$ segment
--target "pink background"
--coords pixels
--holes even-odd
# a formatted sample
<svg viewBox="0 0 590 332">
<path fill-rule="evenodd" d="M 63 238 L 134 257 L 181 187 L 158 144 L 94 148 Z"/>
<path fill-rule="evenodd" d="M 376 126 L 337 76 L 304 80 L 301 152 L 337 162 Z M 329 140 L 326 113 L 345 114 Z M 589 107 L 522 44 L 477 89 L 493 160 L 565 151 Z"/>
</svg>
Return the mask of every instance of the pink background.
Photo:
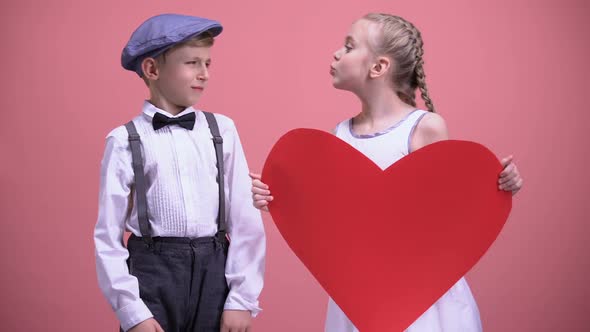
<svg viewBox="0 0 590 332">
<path fill-rule="evenodd" d="M 351 94 L 332 89 L 328 72 L 333 51 L 340 47 L 351 22 L 371 10 L 399 14 L 415 23 L 424 35 L 429 89 L 438 111 L 446 118 L 453 138 L 473 140 L 488 146 L 501 157 L 513 153 L 525 180 L 525 188 L 515 199 L 511 217 L 496 243 L 468 276 L 486 331 L 585 331 L 590 324 L 588 299 L 590 295 L 589 197 L 590 167 L 586 135 L 590 121 L 587 98 L 589 68 L 589 2 L 580 0 L 502 0 L 476 5 L 467 0 L 437 1 L 306 1 L 302 2 L 262 1 L 38 1 L 2 1 L 0 26 L 2 85 L 0 136 L 0 217 L 1 223 L 0 326 L 4 331 L 116 331 L 116 318 L 96 285 L 92 237 L 97 214 L 98 175 L 105 134 L 137 114 L 147 91 L 140 79 L 119 67 L 120 51 L 135 27 L 147 17 L 166 11 L 214 17 L 226 26 L 214 49 L 211 85 L 199 107 L 231 116 L 238 126 L 252 170 L 260 170 L 273 143 L 290 128 L 311 127 L 329 131 L 338 122 L 359 112 L 359 104 Z M 268 215 L 264 217 L 268 236 L 268 265 L 262 303 L 265 310 L 254 323 L 255 331 L 322 331 L 327 296 L 282 240 Z"/>
</svg>

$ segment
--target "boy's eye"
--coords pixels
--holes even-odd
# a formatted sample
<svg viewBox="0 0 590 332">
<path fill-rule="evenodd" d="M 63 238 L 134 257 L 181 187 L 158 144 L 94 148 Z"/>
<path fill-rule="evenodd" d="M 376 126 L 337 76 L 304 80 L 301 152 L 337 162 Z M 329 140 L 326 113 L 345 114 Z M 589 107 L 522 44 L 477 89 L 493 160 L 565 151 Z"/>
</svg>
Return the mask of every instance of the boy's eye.
<svg viewBox="0 0 590 332">
<path fill-rule="evenodd" d="M 348 45 L 346 45 L 344 46 L 347 53 L 351 51 L 352 49 L 352 47 Z"/>
<path fill-rule="evenodd" d="M 194 61 L 188 61 L 190 62 L 186 62 L 186 64 L 195 64 L 198 62 Z"/>
</svg>

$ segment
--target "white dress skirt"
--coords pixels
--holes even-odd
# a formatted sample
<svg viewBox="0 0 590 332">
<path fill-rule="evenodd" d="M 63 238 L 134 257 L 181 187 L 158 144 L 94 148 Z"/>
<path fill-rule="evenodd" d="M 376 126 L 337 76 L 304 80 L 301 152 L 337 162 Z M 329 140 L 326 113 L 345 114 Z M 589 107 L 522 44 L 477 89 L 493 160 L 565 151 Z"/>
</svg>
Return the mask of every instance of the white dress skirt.
<svg viewBox="0 0 590 332">
<path fill-rule="evenodd" d="M 358 135 L 353 132 L 353 124 L 351 119 L 340 122 L 333 133 L 369 158 L 383 170 L 387 168 L 411 152 L 410 147 L 412 133 L 421 119 L 429 112 L 422 110 L 415 110 L 400 121 L 384 131 L 369 135 Z M 478 308 L 468 285 L 464 278 L 462 278 L 454 285 L 433 305 L 412 324 L 406 331 L 411 332 L 478 332 L 482 330 Z M 325 327 L 325 332 L 359 332 L 332 299 L 330 299 Z"/>
</svg>

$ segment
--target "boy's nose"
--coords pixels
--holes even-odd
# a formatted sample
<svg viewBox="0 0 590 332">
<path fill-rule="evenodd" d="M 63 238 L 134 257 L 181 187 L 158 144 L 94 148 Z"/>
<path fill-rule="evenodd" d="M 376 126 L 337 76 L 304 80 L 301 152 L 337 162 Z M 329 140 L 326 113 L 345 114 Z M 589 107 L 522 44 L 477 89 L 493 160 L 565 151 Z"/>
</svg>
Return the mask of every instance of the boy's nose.
<svg viewBox="0 0 590 332">
<path fill-rule="evenodd" d="M 197 75 L 197 79 L 201 81 L 205 81 L 208 80 L 209 76 L 208 70 L 206 68 Z"/>
</svg>

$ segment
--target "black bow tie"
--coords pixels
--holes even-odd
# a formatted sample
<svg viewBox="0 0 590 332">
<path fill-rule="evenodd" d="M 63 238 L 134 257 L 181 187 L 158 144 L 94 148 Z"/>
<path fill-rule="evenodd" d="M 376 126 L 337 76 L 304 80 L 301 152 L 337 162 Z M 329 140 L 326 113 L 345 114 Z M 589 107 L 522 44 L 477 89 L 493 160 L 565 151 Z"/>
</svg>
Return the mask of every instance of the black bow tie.
<svg viewBox="0 0 590 332">
<path fill-rule="evenodd" d="M 186 129 L 191 130 L 194 128 L 195 121 L 196 117 L 194 112 L 192 112 L 176 118 L 171 118 L 164 115 L 156 112 L 153 118 L 152 122 L 154 130 L 157 130 L 168 125 L 172 124 L 176 124 Z"/>
</svg>

